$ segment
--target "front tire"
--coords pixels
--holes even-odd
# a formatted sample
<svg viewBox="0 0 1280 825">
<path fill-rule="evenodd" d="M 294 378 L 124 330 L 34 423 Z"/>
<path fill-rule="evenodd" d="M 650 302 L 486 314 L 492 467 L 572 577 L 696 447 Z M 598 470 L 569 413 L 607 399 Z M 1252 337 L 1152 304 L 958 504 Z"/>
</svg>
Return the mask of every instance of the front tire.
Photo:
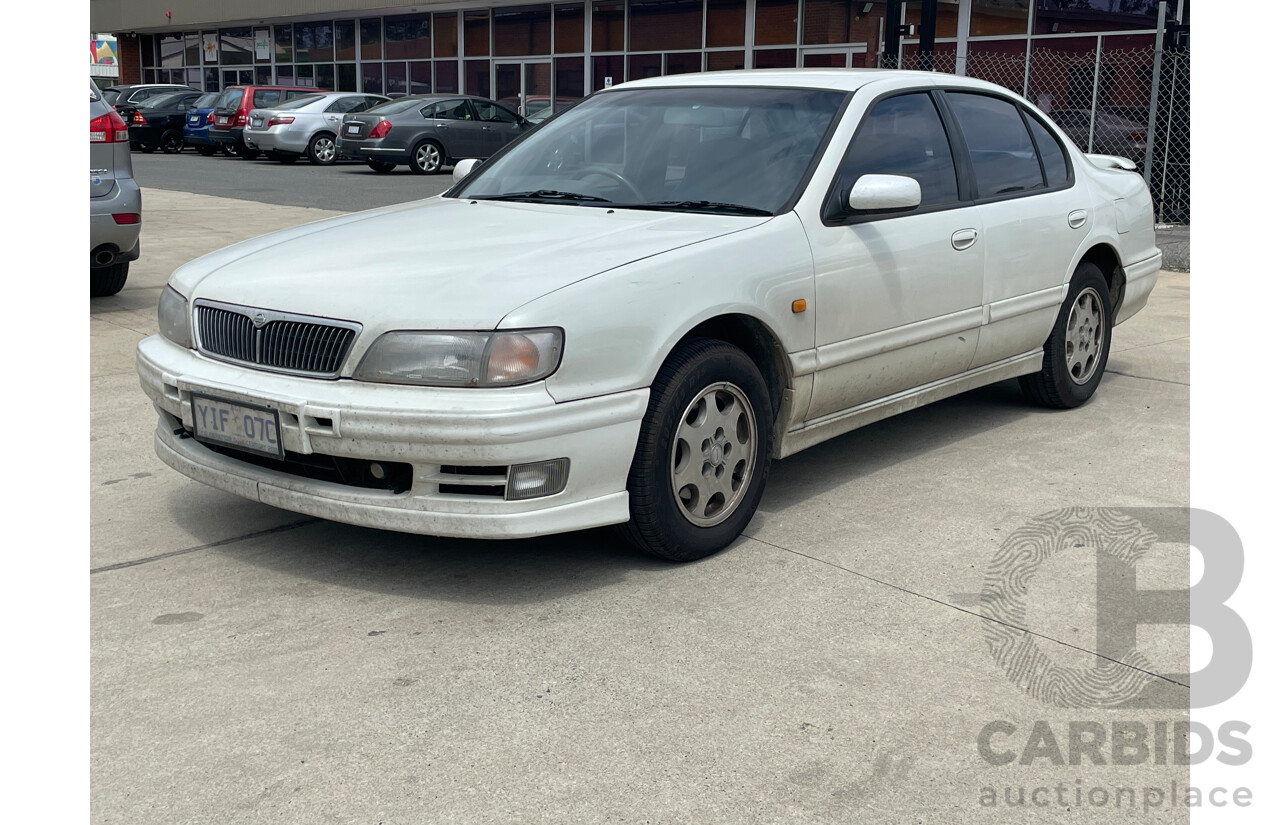
<svg viewBox="0 0 1280 825">
<path fill-rule="evenodd" d="M 637 548 L 669 561 L 693 561 L 713 554 L 738 538 L 756 511 L 765 486 L 772 446 L 772 409 L 768 388 L 758 368 L 741 350 L 718 340 L 695 339 L 682 346 L 667 360 L 654 381 L 628 481 L 631 520 L 621 527 L 624 537 Z"/>
<path fill-rule="evenodd" d="M 90 269 L 90 297 L 105 297 L 117 294 L 123 287 L 127 279 L 129 267 L 129 261 L 124 261 L 104 267 Z"/>
<path fill-rule="evenodd" d="M 444 152 L 442 147 L 434 141 L 426 140 L 416 145 L 411 153 L 409 165 L 411 170 L 417 174 L 436 174 L 440 172 L 444 164 Z"/>
<path fill-rule="evenodd" d="M 1038 405 L 1060 409 L 1074 408 L 1089 400 L 1101 382 L 1107 363 L 1111 341 L 1112 311 L 1108 284 L 1097 266 L 1083 261 L 1073 275 L 1067 299 L 1062 306 L 1053 330 L 1045 344 L 1041 370 L 1033 374 L 1021 376 L 1019 381 L 1025 397 Z"/>
</svg>

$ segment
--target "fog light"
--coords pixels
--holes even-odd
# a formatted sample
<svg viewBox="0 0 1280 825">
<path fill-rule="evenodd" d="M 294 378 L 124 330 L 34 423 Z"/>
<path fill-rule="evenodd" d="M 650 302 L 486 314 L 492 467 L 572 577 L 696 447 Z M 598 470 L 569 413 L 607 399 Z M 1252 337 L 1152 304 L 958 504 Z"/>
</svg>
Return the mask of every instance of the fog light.
<svg viewBox="0 0 1280 825">
<path fill-rule="evenodd" d="M 553 495 L 563 491 L 567 484 L 569 465 L 569 458 L 560 458 L 546 461 L 510 466 L 505 495 L 506 500 L 522 500 Z"/>
</svg>

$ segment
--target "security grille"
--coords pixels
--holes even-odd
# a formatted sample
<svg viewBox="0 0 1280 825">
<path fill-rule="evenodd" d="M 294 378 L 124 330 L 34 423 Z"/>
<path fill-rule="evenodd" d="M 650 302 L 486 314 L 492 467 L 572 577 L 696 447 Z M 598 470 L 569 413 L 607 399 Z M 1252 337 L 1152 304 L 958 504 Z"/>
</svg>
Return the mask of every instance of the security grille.
<svg viewBox="0 0 1280 825">
<path fill-rule="evenodd" d="M 277 371 L 320 377 L 336 377 L 360 329 L 358 324 L 339 321 L 317 322 L 306 317 L 250 308 L 197 302 L 196 309 L 198 344 L 201 351 L 212 356 Z"/>
</svg>

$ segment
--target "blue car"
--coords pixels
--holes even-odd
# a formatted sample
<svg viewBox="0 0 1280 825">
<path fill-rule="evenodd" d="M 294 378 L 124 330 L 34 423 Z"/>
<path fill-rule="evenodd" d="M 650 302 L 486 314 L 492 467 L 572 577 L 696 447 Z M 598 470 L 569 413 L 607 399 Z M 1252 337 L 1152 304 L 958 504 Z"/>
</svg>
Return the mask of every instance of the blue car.
<svg viewBox="0 0 1280 825">
<path fill-rule="evenodd" d="M 198 98 L 186 114 L 183 127 L 183 136 L 185 145 L 194 147 L 201 155 L 210 156 L 220 151 L 220 147 L 209 137 L 209 131 L 212 124 L 214 106 L 219 96 L 219 92 L 209 92 Z"/>
</svg>

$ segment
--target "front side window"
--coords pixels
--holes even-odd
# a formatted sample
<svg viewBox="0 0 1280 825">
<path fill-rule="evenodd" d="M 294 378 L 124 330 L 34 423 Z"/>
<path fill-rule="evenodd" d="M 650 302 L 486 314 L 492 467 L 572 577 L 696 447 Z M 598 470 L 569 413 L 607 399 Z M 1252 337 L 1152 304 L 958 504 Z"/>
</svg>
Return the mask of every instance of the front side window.
<svg viewBox="0 0 1280 825">
<path fill-rule="evenodd" d="M 501 106 L 489 101 L 475 101 L 475 105 L 480 120 L 492 122 L 515 123 L 520 119 L 514 114 Z"/>
<path fill-rule="evenodd" d="M 1036 151 L 1027 128 L 1016 106 L 1011 102 L 987 95 L 955 92 L 947 92 L 947 98 L 964 135 L 975 177 L 979 198 L 995 197 L 1040 188 L 1045 185 Z"/>
<path fill-rule="evenodd" d="M 934 207 L 955 203 L 959 200 L 956 171 L 948 139 L 938 111 L 928 93 L 920 92 L 896 96 L 876 102 L 864 117 L 842 163 L 834 196 L 839 199 L 837 208 L 843 207 L 856 180 L 867 174 L 884 174 L 911 177 L 921 185 L 921 207 Z"/>
<path fill-rule="evenodd" d="M 775 215 L 792 200 L 847 97 L 847 93 L 824 90 L 780 88 L 698 87 L 628 90 L 598 94 L 549 121 L 480 172 L 466 179 L 456 193 L 461 197 L 555 202 L 577 207 L 611 207 L 747 215 Z"/>
</svg>

